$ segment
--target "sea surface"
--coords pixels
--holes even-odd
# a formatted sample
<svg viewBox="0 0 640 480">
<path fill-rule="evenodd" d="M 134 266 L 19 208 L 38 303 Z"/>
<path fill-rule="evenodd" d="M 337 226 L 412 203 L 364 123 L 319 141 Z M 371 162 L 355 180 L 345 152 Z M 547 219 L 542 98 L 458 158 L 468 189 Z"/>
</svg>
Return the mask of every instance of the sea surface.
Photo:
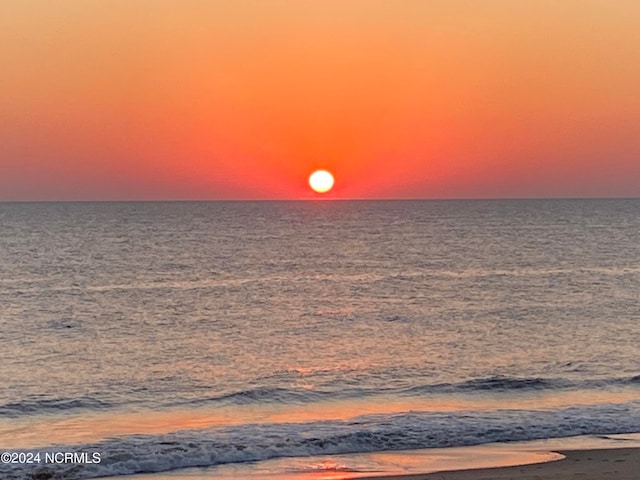
<svg viewBox="0 0 640 480">
<path fill-rule="evenodd" d="M 0 203 L 0 451 L 41 454 L 41 461 L 0 463 L 0 479 L 80 479 L 207 467 L 215 479 L 216 469 L 278 461 L 281 469 L 302 475 L 350 468 L 325 459 L 344 454 L 439 448 L 573 436 L 640 432 L 640 200 L 499 200 L 493 201 L 327 201 L 287 202 Z M 73 461 L 43 463 L 45 453 L 77 453 Z"/>
</svg>

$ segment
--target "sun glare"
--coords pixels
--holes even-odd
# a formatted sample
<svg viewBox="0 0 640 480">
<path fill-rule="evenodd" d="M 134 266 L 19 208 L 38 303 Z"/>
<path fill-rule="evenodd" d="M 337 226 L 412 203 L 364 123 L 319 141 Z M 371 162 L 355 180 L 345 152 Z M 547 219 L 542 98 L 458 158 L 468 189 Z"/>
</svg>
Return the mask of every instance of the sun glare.
<svg viewBox="0 0 640 480">
<path fill-rule="evenodd" d="M 318 193 L 325 193 L 330 191 L 333 187 L 334 183 L 334 179 L 333 175 L 329 172 L 325 170 L 317 170 L 310 175 L 309 180 L 309 184 L 312 189 L 313 190 Z"/>
</svg>

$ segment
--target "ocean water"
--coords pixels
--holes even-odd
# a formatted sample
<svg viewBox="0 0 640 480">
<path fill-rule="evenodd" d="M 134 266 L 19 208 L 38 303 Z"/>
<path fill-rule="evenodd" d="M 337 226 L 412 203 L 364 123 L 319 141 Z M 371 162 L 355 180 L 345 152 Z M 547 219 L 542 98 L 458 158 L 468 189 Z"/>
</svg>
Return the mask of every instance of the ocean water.
<svg viewBox="0 0 640 480">
<path fill-rule="evenodd" d="M 338 468 L 333 462 L 300 463 L 288 458 L 462 446 L 573 436 L 640 432 L 640 200 L 507 200 L 503 201 L 326 201 L 308 202 L 0 203 L 0 451 L 40 453 L 78 453 L 73 461 L 0 463 L 0 479 L 80 479 L 199 467 L 226 468 L 279 458 L 293 473 Z"/>
</svg>

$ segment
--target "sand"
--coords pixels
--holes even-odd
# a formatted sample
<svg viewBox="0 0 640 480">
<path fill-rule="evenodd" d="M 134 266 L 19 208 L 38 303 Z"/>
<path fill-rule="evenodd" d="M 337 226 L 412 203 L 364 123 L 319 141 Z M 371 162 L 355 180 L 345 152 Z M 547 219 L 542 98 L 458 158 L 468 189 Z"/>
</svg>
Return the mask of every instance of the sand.
<svg viewBox="0 0 640 480">
<path fill-rule="evenodd" d="M 388 477 L 372 477 L 371 480 L 579 480 L 640 480 L 640 448 L 618 448 L 615 449 L 564 451 L 560 453 L 566 457 L 561 460 L 522 466 L 432 473 L 428 474 L 408 475 Z"/>
</svg>

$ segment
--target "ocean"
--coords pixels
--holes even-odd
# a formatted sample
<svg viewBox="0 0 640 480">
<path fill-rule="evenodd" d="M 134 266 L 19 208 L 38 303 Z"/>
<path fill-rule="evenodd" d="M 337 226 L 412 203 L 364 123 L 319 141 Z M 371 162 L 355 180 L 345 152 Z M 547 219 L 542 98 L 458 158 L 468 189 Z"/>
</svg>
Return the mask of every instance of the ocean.
<svg viewBox="0 0 640 480">
<path fill-rule="evenodd" d="M 13 456 L 0 465 L 0 479 L 81 479 L 206 468 L 214 479 L 231 466 L 260 467 L 271 459 L 290 475 L 351 469 L 325 460 L 339 455 L 453 447 L 575 436 L 640 432 L 640 199 L 584 200 L 20 203 L 0 203 L 0 450 Z"/>
</svg>

